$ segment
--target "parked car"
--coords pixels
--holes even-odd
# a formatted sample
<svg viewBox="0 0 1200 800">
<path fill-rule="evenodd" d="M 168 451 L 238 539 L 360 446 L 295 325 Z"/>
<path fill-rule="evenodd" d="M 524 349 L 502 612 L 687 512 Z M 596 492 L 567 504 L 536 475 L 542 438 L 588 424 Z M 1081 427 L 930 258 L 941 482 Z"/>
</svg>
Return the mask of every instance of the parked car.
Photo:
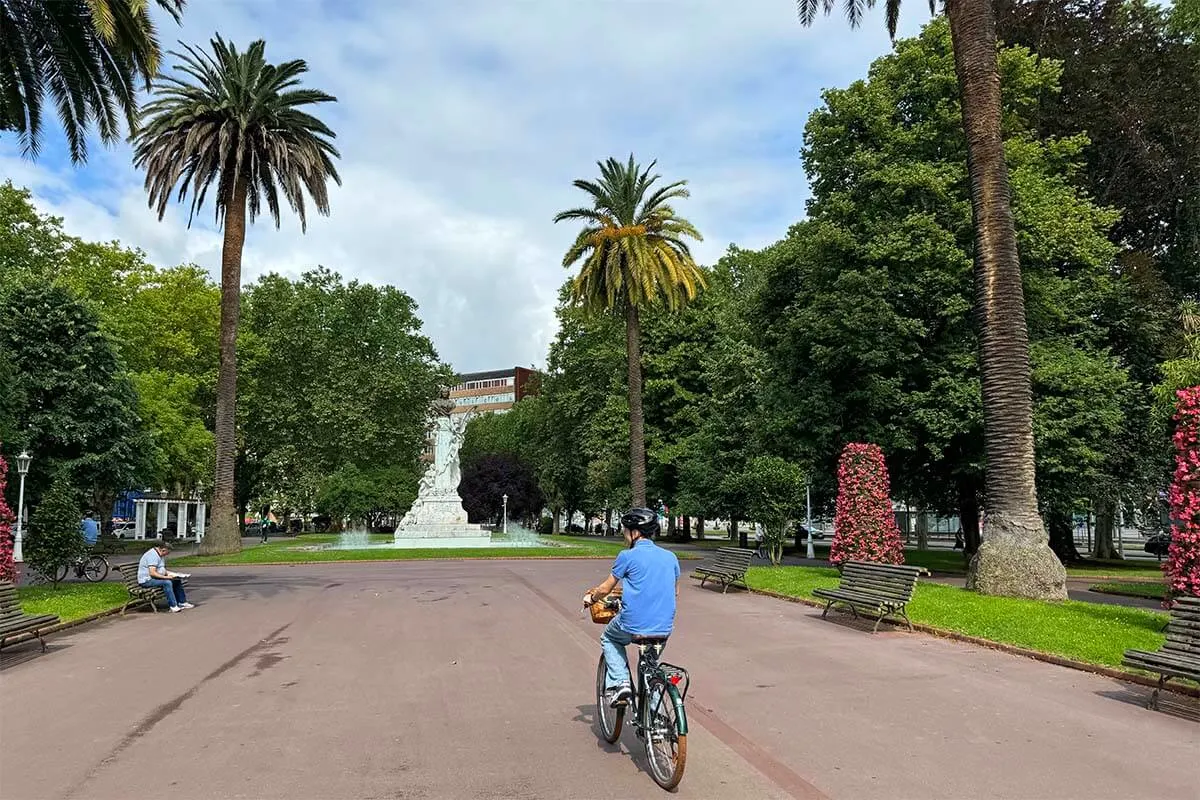
<svg viewBox="0 0 1200 800">
<path fill-rule="evenodd" d="M 112 530 L 112 535 L 119 539 L 129 538 L 133 538 L 137 524 L 133 521 L 118 522 L 114 524 Z"/>
<path fill-rule="evenodd" d="M 1160 532 L 1148 537 L 1144 546 L 1144 550 L 1160 559 L 1167 555 L 1171 541 L 1171 534 L 1167 532 Z"/>
</svg>

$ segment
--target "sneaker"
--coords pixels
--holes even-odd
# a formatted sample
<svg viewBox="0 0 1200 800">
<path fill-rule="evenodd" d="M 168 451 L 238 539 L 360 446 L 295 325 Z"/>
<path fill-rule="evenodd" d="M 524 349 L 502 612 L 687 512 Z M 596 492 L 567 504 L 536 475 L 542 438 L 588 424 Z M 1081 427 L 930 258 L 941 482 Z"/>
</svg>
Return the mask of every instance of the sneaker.
<svg viewBox="0 0 1200 800">
<path fill-rule="evenodd" d="M 175 613 L 182 612 L 183 608 L 176 606 L 170 606 L 168 610 L 171 613 Z"/>
<path fill-rule="evenodd" d="M 626 704 L 632 696 L 632 691 L 630 685 L 622 685 L 612 690 L 612 698 L 610 706 L 615 707 Z"/>
<path fill-rule="evenodd" d="M 195 607 L 193 603 L 188 602 L 184 602 L 179 605 L 179 609 L 190 609 Z"/>
</svg>

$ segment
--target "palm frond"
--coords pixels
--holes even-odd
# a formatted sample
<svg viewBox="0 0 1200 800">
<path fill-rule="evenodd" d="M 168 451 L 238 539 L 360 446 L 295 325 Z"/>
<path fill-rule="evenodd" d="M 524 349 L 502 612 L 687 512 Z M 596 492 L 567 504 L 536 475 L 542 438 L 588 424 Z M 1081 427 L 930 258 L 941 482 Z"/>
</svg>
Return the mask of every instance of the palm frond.
<svg viewBox="0 0 1200 800">
<path fill-rule="evenodd" d="M 830 15 L 837 6 L 837 0 L 797 0 L 796 4 L 798 17 L 803 26 L 811 26 L 819 13 Z M 842 0 L 844 12 L 851 27 L 855 28 L 859 26 L 866 11 L 874 8 L 876 0 Z M 894 41 L 898 24 L 901 5 L 901 0 L 886 0 L 886 26 L 890 36 Z M 931 14 L 936 14 L 936 0 L 929 0 Z"/>
<path fill-rule="evenodd" d="M 190 194 L 189 224 L 206 202 L 210 188 L 215 194 L 213 209 L 218 224 L 222 223 L 238 185 L 245 188 L 247 217 L 252 222 L 264 212 L 279 226 L 283 200 L 307 230 L 307 195 L 319 214 L 329 214 L 328 181 L 341 182 L 334 161 L 341 156 L 332 143 L 336 133 L 321 120 L 303 109 L 316 104 L 337 102 L 331 94 L 299 86 L 308 66 L 301 59 L 273 65 L 266 61 L 264 41 L 254 41 L 242 52 L 218 35 L 211 41 L 209 51 L 186 45 L 172 53 L 179 61 L 172 75 L 161 76 L 155 83 L 152 98 L 142 109 L 141 126 L 134 138 L 134 165 L 146 171 L 145 184 L 150 204 L 161 219 L 172 200 L 184 202 Z"/>
<path fill-rule="evenodd" d="M 0 129 L 17 132 L 25 157 L 36 158 L 39 154 L 46 102 L 54 107 L 63 128 L 72 160 L 79 164 L 87 159 L 87 133 L 94 127 L 101 141 L 109 145 L 120 138 L 120 117 L 132 129 L 138 114 L 136 92 L 139 85 L 149 87 L 162 55 L 146 0 L 0 0 Z M 185 0 L 157 0 L 157 4 L 178 22 Z"/>
<path fill-rule="evenodd" d="M 601 175 L 599 181 L 577 180 L 572 183 L 591 197 L 594 207 L 570 209 L 554 216 L 554 222 L 577 220 L 587 223 L 563 257 L 563 265 L 567 268 L 582 260 L 579 273 L 572 283 L 572 300 L 591 312 L 662 303 L 673 310 L 693 299 L 706 285 L 702 270 L 696 265 L 684 238 L 703 240 L 698 231 L 688 220 L 678 217 L 668 201 L 690 196 L 684 180 L 654 188 L 661 177 L 653 172 L 656 161 L 642 169 L 631 155 L 626 163 L 613 158 L 597 163 Z"/>
</svg>

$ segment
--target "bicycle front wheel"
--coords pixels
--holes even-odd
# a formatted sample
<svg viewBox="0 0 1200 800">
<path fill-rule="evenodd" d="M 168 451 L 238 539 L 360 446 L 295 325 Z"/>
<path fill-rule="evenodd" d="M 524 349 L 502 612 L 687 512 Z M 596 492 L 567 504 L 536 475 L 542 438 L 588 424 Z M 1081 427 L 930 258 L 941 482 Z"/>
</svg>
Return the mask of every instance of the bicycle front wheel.
<svg viewBox="0 0 1200 800">
<path fill-rule="evenodd" d="M 612 707 L 610 694 L 606 687 L 607 667 L 603 653 L 599 660 L 596 679 L 596 718 L 602 738 L 609 743 L 615 743 L 619 738 L 622 727 L 625 706 Z"/>
<path fill-rule="evenodd" d="M 92 555 L 86 562 L 84 566 L 84 575 L 89 582 L 101 582 L 107 577 L 109 570 L 109 565 L 106 559 L 98 555 Z"/>
<path fill-rule="evenodd" d="M 652 777 L 659 786 L 667 790 L 674 789 L 682 779 L 686 763 L 687 749 L 686 720 L 682 712 L 682 703 L 674 686 L 657 674 L 648 681 L 646 700 L 644 742 L 648 766 Z"/>
</svg>

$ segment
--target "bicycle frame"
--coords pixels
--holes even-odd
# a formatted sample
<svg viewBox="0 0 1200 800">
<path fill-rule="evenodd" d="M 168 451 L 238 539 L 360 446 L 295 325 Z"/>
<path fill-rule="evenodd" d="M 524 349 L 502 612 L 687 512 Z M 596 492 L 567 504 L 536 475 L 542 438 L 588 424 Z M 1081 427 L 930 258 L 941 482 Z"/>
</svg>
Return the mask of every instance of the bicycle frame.
<svg viewBox="0 0 1200 800">
<path fill-rule="evenodd" d="M 648 713 L 647 702 L 647 687 L 650 679 L 656 672 L 665 680 L 678 722 L 678 734 L 686 735 L 688 731 L 684 701 L 690 681 L 690 677 L 685 669 L 679 666 L 658 661 L 661 645 L 635 643 L 639 651 L 637 670 L 637 689 L 630 701 L 631 721 L 640 737 L 647 726 L 648 720 L 643 716 Z M 681 694 L 677 686 L 681 681 L 685 685 Z M 630 667 L 626 657 L 626 668 Z"/>
</svg>

